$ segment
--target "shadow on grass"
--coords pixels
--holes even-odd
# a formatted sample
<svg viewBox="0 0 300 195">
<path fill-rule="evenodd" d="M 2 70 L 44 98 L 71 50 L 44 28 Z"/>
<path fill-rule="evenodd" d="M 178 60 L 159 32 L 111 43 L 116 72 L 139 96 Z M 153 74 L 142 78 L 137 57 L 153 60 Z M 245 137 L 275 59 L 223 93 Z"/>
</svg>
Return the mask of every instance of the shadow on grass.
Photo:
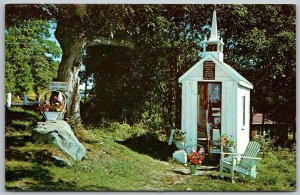
<svg viewBox="0 0 300 195">
<path fill-rule="evenodd" d="M 125 141 L 119 142 L 117 142 L 128 147 L 134 151 L 138 152 L 138 153 L 147 155 L 153 158 L 158 159 L 163 161 L 167 161 L 168 159 L 172 157 L 172 153 L 175 151 L 175 147 L 173 145 L 169 146 L 167 142 L 163 142 L 158 140 L 155 136 L 150 134 L 151 135 L 144 135 L 136 138 L 132 138 Z"/>
<path fill-rule="evenodd" d="M 24 178 L 31 178 L 36 181 L 40 182 L 51 181 L 52 177 L 49 171 L 46 169 L 40 166 L 35 166 L 37 167 L 25 168 L 6 168 L 5 176 L 6 182 L 11 181 L 16 181 L 20 180 Z"/>
<path fill-rule="evenodd" d="M 21 151 L 17 149 L 13 149 L 9 148 L 10 149 L 6 149 L 6 160 L 13 161 L 22 161 L 36 163 L 40 165 L 46 166 L 50 166 L 54 165 L 59 166 L 63 166 L 53 159 L 52 155 L 49 151 L 45 150 L 32 151 Z"/>
<path fill-rule="evenodd" d="M 34 167 L 36 168 L 28 169 L 24 169 L 10 170 L 6 171 L 6 182 L 11 181 L 18 181 L 23 179 L 24 178 L 30 178 L 34 180 L 34 183 L 26 183 L 25 181 L 25 187 L 19 186 L 18 185 L 11 187 L 6 186 L 6 190 L 9 191 L 74 191 L 78 190 L 77 188 L 77 184 L 74 182 L 59 180 L 55 182 L 51 181 L 53 178 L 48 170 L 46 170 L 40 167 Z"/>
<path fill-rule="evenodd" d="M 52 153 L 45 149 L 36 150 L 32 150 L 30 149 L 26 150 L 26 142 L 31 142 L 31 136 L 17 135 L 19 136 L 6 136 L 5 141 L 5 159 L 11 161 L 21 161 L 37 163 L 40 165 L 49 166 L 53 165 L 60 166 L 62 166 L 58 163 L 52 157 Z M 25 147 L 22 149 L 20 148 Z"/>
<path fill-rule="evenodd" d="M 93 185 L 83 186 L 79 186 L 76 182 L 72 181 L 67 181 L 59 180 L 54 182 L 52 175 L 49 171 L 39 166 L 36 167 L 33 167 L 29 169 L 24 168 L 20 168 L 16 169 L 6 170 L 6 177 L 5 175 L 6 182 L 16 181 L 23 181 L 21 180 L 27 178 L 34 180 L 34 182 L 26 182 L 22 185 L 27 187 L 18 186 L 18 185 L 10 187 L 6 186 L 6 191 L 43 191 L 45 192 L 64 191 L 116 191 L 115 189 L 104 186 L 97 186 Z"/>
<path fill-rule="evenodd" d="M 11 187 L 7 186 L 6 185 L 6 190 L 9 191 L 67 191 L 76 190 L 76 183 L 72 182 L 67 182 L 60 180 L 56 182 L 50 181 L 54 179 L 53 178 L 53 177 L 49 170 L 46 169 L 41 166 L 35 166 L 37 167 L 25 168 L 14 168 L 6 169 L 5 176 L 6 182 L 11 182 L 15 181 L 16 182 L 20 181 L 23 185 L 15 185 Z M 21 181 L 24 179 L 31 179 L 35 181 L 33 182 L 27 182 Z"/>
<path fill-rule="evenodd" d="M 5 145 L 6 149 L 10 147 L 20 147 L 25 146 L 25 143 L 32 140 L 31 136 L 27 136 L 23 135 L 22 136 L 18 135 L 14 136 L 6 136 L 5 139 Z"/>
</svg>

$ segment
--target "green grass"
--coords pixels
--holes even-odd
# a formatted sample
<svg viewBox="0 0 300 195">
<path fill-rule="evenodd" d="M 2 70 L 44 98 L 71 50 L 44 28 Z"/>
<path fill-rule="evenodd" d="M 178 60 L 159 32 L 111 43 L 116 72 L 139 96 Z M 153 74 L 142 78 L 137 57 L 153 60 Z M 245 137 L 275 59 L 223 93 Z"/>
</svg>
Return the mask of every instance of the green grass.
<svg viewBox="0 0 300 195">
<path fill-rule="evenodd" d="M 70 190 L 81 191 L 184 191 L 188 190 L 203 191 L 294 191 L 296 183 L 295 155 L 286 150 L 276 151 L 271 152 L 259 163 L 257 168 L 258 176 L 255 181 L 241 175 L 237 175 L 236 180 L 236 184 L 231 184 L 228 172 L 225 176 L 225 179 L 219 179 L 219 171 L 207 171 L 198 176 L 194 176 L 187 174 L 183 174 L 177 170 L 186 169 L 187 173 L 189 169 L 172 161 L 166 163 L 133 151 L 125 146 L 119 144 L 103 135 L 102 131 L 99 130 L 85 131 L 86 141 L 83 143 L 87 150 L 87 159 L 79 163 L 74 162 L 54 147 L 49 145 L 33 144 L 28 134 L 19 134 L 15 136 L 7 136 L 7 140 L 15 141 L 6 147 L 6 190 L 29 191 L 66 191 Z M 72 161 L 73 167 L 61 167 L 56 165 L 50 157 L 53 154 Z"/>
<path fill-rule="evenodd" d="M 269 151 L 258 164 L 257 171 L 257 179 L 253 180 L 247 177 L 237 174 L 235 179 L 236 183 L 232 184 L 228 173 L 226 173 L 224 179 L 220 179 L 218 170 L 206 171 L 196 176 L 190 175 L 188 167 L 178 164 L 170 159 L 163 161 L 158 158 L 154 158 L 146 152 L 142 153 L 141 151 L 147 151 L 146 148 L 152 148 L 159 151 L 161 146 L 155 147 L 154 144 L 142 145 L 137 145 L 145 148 L 127 147 L 122 141 L 137 136 L 143 137 L 147 138 L 148 134 L 144 126 L 138 125 L 131 127 L 126 125 L 114 124 L 110 124 L 107 129 L 103 128 L 86 130 L 83 128 L 76 133 L 87 150 L 87 158 L 81 162 L 77 163 L 73 161 L 52 145 L 32 143 L 30 128 L 22 131 L 6 131 L 5 165 L 6 171 L 6 181 L 5 186 L 8 191 L 185 191 L 189 190 L 198 191 L 296 191 L 296 155 L 295 150 L 281 149 L 283 148 L 269 150 Z M 63 167 L 58 165 L 50 156 L 55 155 L 70 161 L 73 167 Z"/>
</svg>

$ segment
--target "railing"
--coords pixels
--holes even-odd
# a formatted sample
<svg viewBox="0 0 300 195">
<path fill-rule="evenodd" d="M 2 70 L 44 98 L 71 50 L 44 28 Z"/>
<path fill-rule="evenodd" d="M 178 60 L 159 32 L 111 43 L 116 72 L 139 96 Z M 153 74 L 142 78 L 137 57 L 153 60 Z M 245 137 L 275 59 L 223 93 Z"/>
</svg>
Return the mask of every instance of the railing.
<svg viewBox="0 0 300 195">
<path fill-rule="evenodd" d="M 7 93 L 6 96 L 6 107 L 17 106 L 30 105 L 34 105 L 39 104 L 39 101 L 38 96 L 29 96 L 25 94 L 23 97 L 23 101 L 21 102 L 12 102 L 12 95 L 11 93 Z M 35 101 L 30 101 L 29 102 L 28 97 L 34 97 Z"/>
</svg>

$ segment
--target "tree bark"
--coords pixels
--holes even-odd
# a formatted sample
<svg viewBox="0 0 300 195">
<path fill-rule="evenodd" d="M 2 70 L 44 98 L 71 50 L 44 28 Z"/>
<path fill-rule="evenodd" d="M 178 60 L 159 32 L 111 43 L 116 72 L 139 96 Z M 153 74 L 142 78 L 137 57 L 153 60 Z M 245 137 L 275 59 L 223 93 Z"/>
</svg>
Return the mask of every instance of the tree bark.
<svg viewBox="0 0 300 195">
<path fill-rule="evenodd" d="M 84 31 L 80 25 L 69 26 L 71 24 L 65 24 L 59 23 L 56 30 L 55 35 L 61 46 L 63 52 L 62 59 L 61 63 L 58 70 L 58 81 L 68 82 L 69 88 L 66 94 L 67 98 L 67 104 L 65 117 L 73 116 L 76 120 L 80 118 L 80 107 L 79 84 L 79 74 L 80 68 L 82 64 L 82 58 L 81 54 L 84 47 L 85 46 Z"/>
</svg>

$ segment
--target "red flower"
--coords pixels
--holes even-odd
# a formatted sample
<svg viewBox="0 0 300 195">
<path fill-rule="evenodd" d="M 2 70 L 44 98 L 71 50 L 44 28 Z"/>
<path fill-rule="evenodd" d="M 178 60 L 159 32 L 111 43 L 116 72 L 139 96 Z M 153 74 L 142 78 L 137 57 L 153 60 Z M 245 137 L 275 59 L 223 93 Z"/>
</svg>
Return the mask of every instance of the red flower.
<svg viewBox="0 0 300 195">
<path fill-rule="evenodd" d="M 202 164 L 202 162 L 204 159 L 205 158 L 203 152 L 204 154 L 204 150 L 203 149 L 201 150 L 200 148 L 199 152 L 192 152 L 192 153 L 188 155 L 188 158 L 189 164 L 197 165 Z"/>
</svg>

